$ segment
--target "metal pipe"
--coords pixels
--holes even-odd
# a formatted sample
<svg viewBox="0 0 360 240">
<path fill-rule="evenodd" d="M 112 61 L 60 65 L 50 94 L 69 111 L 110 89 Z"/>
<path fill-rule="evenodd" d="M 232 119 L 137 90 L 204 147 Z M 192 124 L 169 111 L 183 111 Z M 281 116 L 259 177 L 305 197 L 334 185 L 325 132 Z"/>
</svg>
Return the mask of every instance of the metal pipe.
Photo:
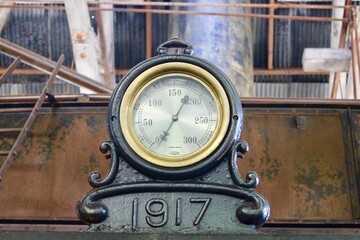
<svg viewBox="0 0 360 240">
<path fill-rule="evenodd" d="M 356 86 L 358 81 L 356 71 L 356 62 L 355 57 L 356 53 L 355 48 L 355 37 L 354 26 L 352 26 L 350 30 L 351 44 L 351 56 L 352 66 L 353 84 L 353 91 L 354 99 L 357 99 L 357 86 Z"/>
<path fill-rule="evenodd" d="M 226 18 L 218 16 L 200 15 L 171 15 L 169 22 L 169 38 L 178 37 L 193 45 L 194 49 L 194 56 L 200 57 L 207 60 L 216 65 L 230 78 L 241 97 L 252 96 L 254 83 L 253 76 L 253 53 L 251 23 L 250 19 L 244 18 Z M 237 8 L 233 9 L 227 8 L 223 14 L 243 15 L 248 13 L 248 9 L 243 9 Z M 198 12 L 198 7 L 183 7 L 183 12 Z M 214 13 L 218 11 L 216 7 L 206 7 L 204 11 L 210 13 Z M 234 0 L 222 0 L 221 3 L 231 4 L 235 2 Z M 201 4 L 204 0 L 198 0 L 194 2 Z"/>
</svg>

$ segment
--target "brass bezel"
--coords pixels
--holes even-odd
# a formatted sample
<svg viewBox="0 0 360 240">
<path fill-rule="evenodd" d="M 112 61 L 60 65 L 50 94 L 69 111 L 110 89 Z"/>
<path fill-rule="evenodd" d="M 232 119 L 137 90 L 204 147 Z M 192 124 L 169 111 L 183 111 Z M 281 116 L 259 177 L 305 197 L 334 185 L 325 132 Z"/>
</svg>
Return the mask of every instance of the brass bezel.
<svg viewBox="0 0 360 240">
<path fill-rule="evenodd" d="M 172 62 L 156 65 L 146 70 L 133 80 L 123 96 L 120 108 L 119 119 L 121 128 L 125 139 L 134 152 L 147 161 L 158 166 L 175 168 L 180 167 L 185 167 L 196 163 L 203 160 L 213 152 L 221 144 L 229 126 L 230 118 L 230 108 L 228 98 L 223 88 L 219 82 L 214 76 L 204 69 L 192 64 L 181 62 Z M 160 78 L 172 75 L 180 75 L 188 77 L 195 80 L 208 89 L 215 101 L 218 113 L 218 123 L 212 136 L 206 144 L 198 150 L 190 154 L 178 157 L 161 155 L 153 152 L 146 148 L 137 137 L 132 122 L 134 105 L 139 96 L 146 87 Z"/>
</svg>

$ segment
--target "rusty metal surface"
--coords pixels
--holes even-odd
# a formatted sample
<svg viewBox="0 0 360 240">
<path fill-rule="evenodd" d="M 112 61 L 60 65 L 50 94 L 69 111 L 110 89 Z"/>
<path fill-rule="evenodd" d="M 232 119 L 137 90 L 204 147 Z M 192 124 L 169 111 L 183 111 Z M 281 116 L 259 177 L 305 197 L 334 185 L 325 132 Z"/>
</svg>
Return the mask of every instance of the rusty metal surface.
<svg viewBox="0 0 360 240">
<path fill-rule="evenodd" d="M 87 177 L 92 170 L 107 169 L 109 163 L 99 151 L 98 147 L 103 140 L 108 138 L 106 128 L 106 108 L 93 108 L 85 110 L 71 109 L 46 109 L 40 112 L 22 146 L 17 157 L 8 172 L 6 178 L 0 185 L 0 212 L 2 218 L 42 218 L 46 219 L 67 218 L 76 219 L 75 207 L 82 194 L 91 188 L 87 182 Z M 0 121 L 1 127 L 7 127 L 11 124 L 14 128 L 21 126 L 27 118 L 28 113 L 1 113 Z M 5 150 L 11 145 L 13 138 L 1 136 L 0 148 Z"/>
<path fill-rule="evenodd" d="M 48 95 L 48 92 L 52 85 L 55 80 L 57 74 L 64 60 L 64 55 L 62 54 L 59 58 L 59 59 L 54 69 L 53 69 L 52 73 L 44 87 L 41 94 L 38 99 L 34 107 L 17 138 L 15 142 L 11 148 L 7 157 L 2 164 L 0 170 L 0 180 L 1 182 L 3 178 L 8 169 L 12 163 L 17 154 L 18 149 L 20 144 L 22 143 L 26 136 L 37 115 L 37 114 L 41 107 L 47 95 L 49 100 L 50 98 L 51 100 L 50 96 L 53 97 L 52 95 Z M 54 97 L 53 100 L 55 101 Z"/>
<path fill-rule="evenodd" d="M 239 167 L 243 174 L 253 169 L 259 174 L 260 180 L 258 191 L 267 198 L 272 207 L 269 224 L 277 223 L 282 224 L 291 223 L 301 225 L 302 222 L 311 221 L 316 223 L 331 224 L 348 223 L 358 227 L 359 200 L 358 179 L 359 144 L 351 141 L 359 138 L 360 130 L 357 126 L 360 116 L 356 103 L 346 105 L 336 102 L 317 104 L 311 102 L 294 103 L 247 100 L 244 105 L 244 130 L 241 138 L 249 143 L 251 149 L 243 160 L 239 161 Z M 111 163 L 104 158 L 98 149 L 101 142 L 108 139 L 106 125 L 107 97 L 101 97 L 96 100 L 82 103 L 65 101 L 60 107 L 42 109 L 23 145 L 22 150 L 0 185 L 0 219 L 77 219 L 75 208 L 77 202 L 82 195 L 91 189 L 87 182 L 87 177 L 92 170 L 101 170 L 103 176 Z M 4 103 L 0 113 L 0 128 L 20 128 L 30 113 L 19 111 L 15 108 L 4 108 Z M 14 140 L 11 132 L 0 132 L 0 151 L 8 150 Z M 8 106 L 25 107 L 18 103 L 12 103 Z M 350 127 L 349 113 L 353 122 Z M 348 111 L 347 106 L 353 108 Z M 357 147 L 354 152 L 353 145 Z"/>
<path fill-rule="evenodd" d="M 350 137 L 352 141 L 351 143 L 353 148 L 354 161 L 351 167 L 354 169 L 354 172 L 351 179 L 353 180 L 355 186 L 357 186 L 357 189 L 360 189 L 359 184 L 360 186 L 360 166 L 359 168 L 360 162 L 360 111 L 356 110 L 358 111 L 349 111 L 349 116 L 351 124 L 350 125 Z M 355 197 L 358 203 L 353 205 L 356 207 L 356 213 L 355 217 L 360 220 L 360 208 L 359 204 L 360 200 L 360 190 L 356 191 L 358 192 L 354 192 Z"/>
<path fill-rule="evenodd" d="M 277 109 L 260 109 L 254 110 L 246 109 L 244 113 L 245 119 L 245 126 L 242 138 L 247 140 L 252 147 L 246 159 L 242 161 L 243 170 L 253 169 L 258 173 L 261 181 L 258 191 L 267 197 L 272 208 L 271 219 L 276 220 L 284 219 L 291 220 L 337 220 L 341 221 L 353 219 L 348 173 L 351 169 L 347 169 L 342 124 L 344 120 L 341 111 L 331 110 L 315 110 Z M 299 125 L 299 116 L 303 121 Z"/>
</svg>

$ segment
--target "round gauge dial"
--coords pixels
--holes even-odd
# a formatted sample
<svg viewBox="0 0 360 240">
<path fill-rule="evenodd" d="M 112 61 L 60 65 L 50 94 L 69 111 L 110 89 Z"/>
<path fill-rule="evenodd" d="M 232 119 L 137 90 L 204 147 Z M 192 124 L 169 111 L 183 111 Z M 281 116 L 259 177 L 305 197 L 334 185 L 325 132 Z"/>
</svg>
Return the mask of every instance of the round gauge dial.
<svg viewBox="0 0 360 240">
<path fill-rule="evenodd" d="M 191 165 L 204 159 L 216 149 L 223 139 L 228 128 L 230 115 L 229 104 L 226 94 L 221 85 L 213 75 L 201 68 L 187 63 L 166 63 L 149 69 L 138 76 L 130 85 L 124 95 L 120 108 L 120 125 L 126 140 L 130 146 L 141 158 L 155 165 L 166 167 L 182 167 Z M 172 69 L 165 72 L 164 69 Z"/>
</svg>

